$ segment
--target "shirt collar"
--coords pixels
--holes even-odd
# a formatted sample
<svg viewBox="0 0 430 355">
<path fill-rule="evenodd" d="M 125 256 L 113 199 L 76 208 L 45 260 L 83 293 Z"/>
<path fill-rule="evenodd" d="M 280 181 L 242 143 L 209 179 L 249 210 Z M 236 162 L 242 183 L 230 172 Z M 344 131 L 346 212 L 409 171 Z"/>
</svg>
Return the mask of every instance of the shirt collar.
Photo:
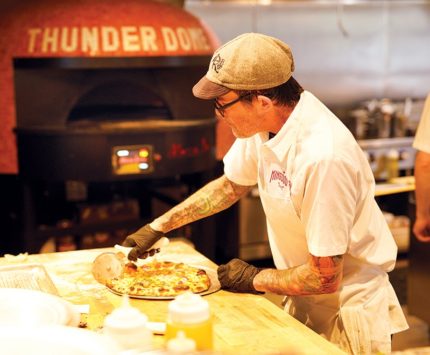
<svg viewBox="0 0 430 355">
<path fill-rule="evenodd" d="M 300 125 L 300 119 L 306 99 L 308 95 L 307 91 L 303 91 L 301 95 L 299 101 L 293 110 L 285 123 L 275 137 L 269 140 L 268 139 L 268 133 L 264 133 L 266 142 L 264 144 L 265 148 L 266 147 L 274 153 L 279 161 L 282 161 L 288 152 L 291 146 L 296 140 Z"/>
</svg>

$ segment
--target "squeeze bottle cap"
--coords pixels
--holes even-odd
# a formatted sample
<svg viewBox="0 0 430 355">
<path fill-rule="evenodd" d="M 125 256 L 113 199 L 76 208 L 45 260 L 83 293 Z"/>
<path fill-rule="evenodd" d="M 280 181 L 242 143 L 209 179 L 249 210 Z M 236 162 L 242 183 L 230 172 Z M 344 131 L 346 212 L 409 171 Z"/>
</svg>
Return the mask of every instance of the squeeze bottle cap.
<svg viewBox="0 0 430 355">
<path fill-rule="evenodd" d="M 171 339 L 167 342 L 167 350 L 172 352 L 175 353 L 187 353 L 192 352 L 196 350 L 196 344 L 194 340 L 186 337 L 185 333 L 182 331 L 178 331 L 176 337 Z"/>
<path fill-rule="evenodd" d="M 122 303 L 120 307 L 115 309 L 114 311 L 105 318 L 105 326 L 112 328 L 122 329 L 126 329 L 139 327 L 146 326 L 148 319 L 148 317 L 136 308 L 130 305 L 128 295 L 123 295 L 122 299 Z"/>
<path fill-rule="evenodd" d="M 169 303 L 168 308 L 168 313 L 169 321 L 176 323 L 194 324 L 208 320 L 210 317 L 209 303 L 205 300 L 200 295 L 187 292 L 177 296 L 174 300 Z"/>
</svg>

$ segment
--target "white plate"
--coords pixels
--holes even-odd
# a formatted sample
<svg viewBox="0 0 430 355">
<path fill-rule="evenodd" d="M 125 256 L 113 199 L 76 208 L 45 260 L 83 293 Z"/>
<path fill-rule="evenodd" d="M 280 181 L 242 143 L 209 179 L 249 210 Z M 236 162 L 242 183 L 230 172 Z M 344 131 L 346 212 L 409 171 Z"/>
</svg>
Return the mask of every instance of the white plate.
<svg viewBox="0 0 430 355">
<path fill-rule="evenodd" d="M 118 345 L 104 335 L 83 329 L 57 325 L 51 325 L 49 326 L 34 327 L 12 326 L 0 326 L 0 335 L 1 353 L 11 355 L 91 355 L 117 355 L 121 353 Z"/>
<path fill-rule="evenodd" d="M 0 288 L 0 325 L 27 325 L 31 326 L 52 325 L 62 325 L 77 326 L 79 323 L 80 315 L 70 303 L 57 296 L 40 291 L 23 289 L 9 288 Z"/>
</svg>

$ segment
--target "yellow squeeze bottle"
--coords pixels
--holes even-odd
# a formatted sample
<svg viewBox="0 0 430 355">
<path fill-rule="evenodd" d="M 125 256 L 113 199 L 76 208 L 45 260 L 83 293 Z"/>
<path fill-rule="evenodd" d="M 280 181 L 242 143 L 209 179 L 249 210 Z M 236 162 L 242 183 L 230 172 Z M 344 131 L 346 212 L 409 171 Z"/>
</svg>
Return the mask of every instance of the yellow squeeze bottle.
<svg viewBox="0 0 430 355">
<path fill-rule="evenodd" d="M 389 180 L 395 178 L 399 176 L 399 152 L 394 149 L 390 149 L 392 150 L 389 150 L 386 156 L 386 162 L 387 180 Z"/>
<path fill-rule="evenodd" d="M 165 336 L 167 341 L 176 338 L 178 332 L 182 331 L 186 337 L 195 341 L 197 351 L 213 350 L 213 331 L 212 318 L 210 314 L 209 305 L 207 301 L 203 299 L 200 295 L 187 292 L 178 296 L 168 304 L 168 318 Z"/>
</svg>

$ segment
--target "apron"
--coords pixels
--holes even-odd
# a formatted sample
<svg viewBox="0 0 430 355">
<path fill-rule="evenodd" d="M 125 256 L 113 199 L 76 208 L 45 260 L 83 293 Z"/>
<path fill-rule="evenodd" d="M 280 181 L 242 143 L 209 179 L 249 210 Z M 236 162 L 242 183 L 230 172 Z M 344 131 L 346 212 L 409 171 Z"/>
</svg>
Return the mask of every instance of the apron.
<svg viewBox="0 0 430 355">
<path fill-rule="evenodd" d="M 355 259 L 351 256 L 345 254 L 345 273 L 341 288 L 337 293 L 324 295 L 306 296 L 287 296 L 284 301 L 285 310 L 291 315 L 313 330 L 349 353 L 354 354 L 369 354 L 377 352 L 387 353 L 391 352 L 391 334 L 407 329 L 407 324 L 394 291 L 388 279 L 387 273 L 377 266 L 366 264 Z M 274 261 L 277 269 L 286 269 L 290 267 L 306 263 L 309 257 L 304 228 L 297 214 L 291 199 L 291 184 L 288 179 L 292 175 L 288 170 L 283 172 L 281 167 L 276 167 L 276 158 L 267 156 L 273 152 L 264 149 L 260 161 L 258 183 L 261 201 L 266 215 L 269 240 Z M 268 181 L 274 181 L 267 174 L 277 177 L 282 181 L 276 181 L 275 186 L 269 186 Z M 288 259 L 284 258 L 283 251 L 288 251 Z M 294 152 L 290 152 L 289 156 L 294 157 Z M 286 163 L 287 167 L 293 165 Z"/>
<path fill-rule="evenodd" d="M 404 330 L 407 325 L 402 311 L 398 304 L 397 298 L 388 280 L 388 275 L 381 274 L 370 280 L 365 284 L 367 288 L 365 295 L 347 298 L 356 288 L 354 284 L 348 285 L 346 289 L 334 294 L 311 296 L 287 296 L 284 300 L 284 308 L 288 313 L 331 342 L 336 344 L 347 353 L 358 354 L 391 353 L 391 334 Z"/>
</svg>

